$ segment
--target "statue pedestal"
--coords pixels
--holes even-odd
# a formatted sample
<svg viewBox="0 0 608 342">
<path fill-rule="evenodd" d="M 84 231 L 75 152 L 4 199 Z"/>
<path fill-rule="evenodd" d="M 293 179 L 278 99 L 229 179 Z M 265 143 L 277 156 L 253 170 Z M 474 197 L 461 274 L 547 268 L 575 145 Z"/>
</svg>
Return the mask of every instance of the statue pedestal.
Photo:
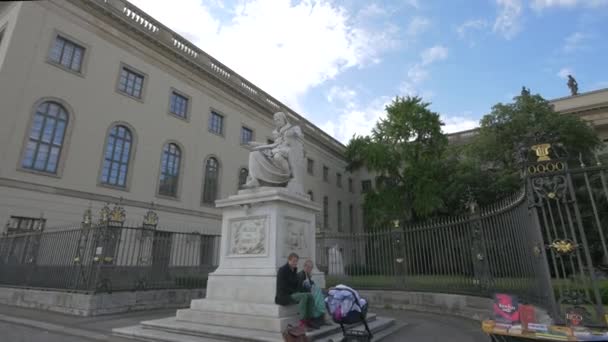
<svg viewBox="0 0 608 342">
<path fill-rule="evenodd" d="M 216 202 L 216 206 L 223 209 L 220 264 L 216 271 L 209 275 L 206 298 L 192 301 L 189 309 L 178 310 L 176 317 L 141 323 L 148 328 L 141 331 L 120 329 L 115 331 L 123 336 L 142 337 L 152 329 L 213 337 L 229 338 L 241 341 L 251 340 L 282 341 L 281 333 L 287 325 L 297 323 L 298 318 L 295 306 L 280 306 L 275 303 L 277 269 L 287 262 L 287 257 L 292 251 L 299 255 L 299 270 L 307 259 L 315 260 L 315 213 L 320 209 L 306 197 L 292 193 L 283 188 L 261 188 L 240 191 L 237 195 Z M 315 267 L 312 278 L 321 287 L 325 286 L 324 275 Z"/>
<path fill-rule="evenodd" d="M 283 307 L 275 304 L 277 269 L 286 263 L 288 255 L 293 251 L 300 256 L 299 269 L 301 269 L 305 260 L 315 258 L 315 212 L 320 209 L 305 197 L 293 194 L 282 188 L 263 188 L 248 190 L 241 190 L 238 194 L 216 202 L 216 206 L 223 209 L 221 246 L 220 251 L 220 264 L 216 271 L 209 275 L 206 298 L 192 301 L 190 309 L 177 311 L 177 320 L 280 333 L 288 323 L 294 323 L 298 319 L 294 307 Z M 312 275 L 316 283 L 324 287 L 324 275 L 316 270 Z"/>
</svg>

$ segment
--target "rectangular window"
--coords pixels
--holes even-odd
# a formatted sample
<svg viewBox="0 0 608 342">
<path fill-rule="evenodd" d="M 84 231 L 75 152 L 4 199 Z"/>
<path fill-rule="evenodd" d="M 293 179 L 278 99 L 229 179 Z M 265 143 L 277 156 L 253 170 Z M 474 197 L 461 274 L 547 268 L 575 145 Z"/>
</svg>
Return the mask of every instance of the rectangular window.
<svg viewBox="0 0 608 342">
<path fill-rule="evenodd" d="M 49 58 L 52 62 L 60 65 L 70 70 L 80 73 L 84 56 L 85 48 L 61 36 L 57 36 L 52 49 L 51 50 Z"/>
<path fill-rule="evenodd" d="M 329 180 L 329 168 L 327 166 L 323 166 L 323 180 L 326 182 L 330 181 Z"/>
<path fill-rule="evenodd" d="M 46 221 L 46 219 L 38 217 L 28 217 L 14 216 L 10 216 L 10 218 L 6 225 L 7 227 L 7 235 L 20 234 L 38 231 L 43 231 Z"/>
<path fill-rule="evenodd" d="M 355 231 L 354 226 L 354 209 L 352 204 L 350 205 L 349 206 L 349 226 L 350 232 L 354 232 Z"/>
<path fill-rule="evenodd" d="M 342 188 L 342 177 L 341 173 L 336 173 L 336 185 L 338 188 Z"/>
<path fill-rule="evenodd" d="M 307 171 L 310 175 L 314 175 L 314 160 L 307 158 Z"/>
<path fill-rule="evenodd" d="M 253 141 L 253 131 L 250 129 L 246 127 L 242 127 L 241 132 L 241 144 L 244 145 L 248 144 L 249 142 Z"/>
<path fill-rule="evenodd" d="M 327 196 L 324 196 L 323 201 L 323 229 L 327 230 L 329 225 L 329 214 L 328 209 L 329 211 L 328 205 L 329 207 L 329 201 Z"/>
<path fill-rule="evenodd" d="M 361 191 L 362 193 L 366 193 L 370 192 L 372 188 L 372 184 L 371 180 L 363 180 L 361 183 Z"/>
<path fill-rule="evenodd" d="M 223 123 L 224 117 L 216 112 L 212 111 L 210 116 L 209 119 L 209 128 L 208 128 L 210 132 L 220 135 L 223 135 Z"/>
<path fill-rule="evenodd" d="M 189 102 L 188 98 L 177 93 L 174 90 L 171 94 L 170 103 L 170 113 L 182 118 L 186 119 L 188 111 L 188 102 Z"/>
<path fill-rule="evenodd" d="M 343 228 L 342 225 L 342 205 L 341 201 L 338 201 L 337 204 L 337 228 L 339 232 L 342 232 Z"/>
<path fill-rule="evenodd" d="M 126 67 L 122 67 L 120 75 L 119 87 L 118 88 L 121 92 L 130 96 L 141 99 L 142 95 L 144 76 Z"/>
<path fill-rule="evenodd" d="M 274 142 L 275 141 L 271 139 L 267 139 L 267 144 L 273 144 Z"/>
<path fill-rule="evenodd" d="M 354 193 L 353 186 L 353 182 L 352 178 L 348 178 L 348 191 L 352 193 L 353 191 Z"/>
</svg>

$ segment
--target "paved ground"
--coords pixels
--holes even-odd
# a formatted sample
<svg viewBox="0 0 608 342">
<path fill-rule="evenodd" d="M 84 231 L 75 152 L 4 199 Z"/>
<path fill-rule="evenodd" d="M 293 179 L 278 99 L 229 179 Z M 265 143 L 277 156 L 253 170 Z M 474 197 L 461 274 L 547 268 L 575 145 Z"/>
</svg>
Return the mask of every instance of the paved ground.
<svg viewBox="0 0 608 342">
<path fill-rule="evenodd" d="M 132 340 L 118 339 L 110 336 L 111 328 L 134 325 L 143 320 L 173 316 L 176 310 L 159 310 L 104 316 L 83 318 L 41 311 L 0 305 L 0 341 L 21 342 L 96 342 L 100 341 L 115 342 L 132 342 Z M 442 341 L 461 342 L 486 342 L 490 340 L 481 333 L 479 323 L 459 318 L 414 312 L 377 309 L 373 311 L 380 315 L 392 317 L 408 324 L 397 333 L 384 341 L 389 342 L 405 341 L 428 342 Z"/>
</svg>

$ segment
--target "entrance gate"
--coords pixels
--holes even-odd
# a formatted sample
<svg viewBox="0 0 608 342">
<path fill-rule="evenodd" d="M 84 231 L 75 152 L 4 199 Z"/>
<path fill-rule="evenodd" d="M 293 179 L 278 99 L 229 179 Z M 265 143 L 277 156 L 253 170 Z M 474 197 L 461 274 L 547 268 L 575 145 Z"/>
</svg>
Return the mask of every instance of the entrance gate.
<svg viewBox="0 0 608 342">
<path fill-rule="evenodd" d="M 564 148 L 559 144 L 534 144 L 525 161 L 526 188 L 532 219 L 537 221 L 535 225 L 542 236 L 543 245 L 534 247 L 538 256 L 547 266 L 549 293 L 554 293 L 547 307 L 556 323 L 566 323 L 567 319 L 582 320 L 581 325 L 607 325 L 608 319 L 604 305 L 608 303 L 608 254 L 606 243 L 606 230 L 608 226 L 608 194 L 607 177 L 608 167 L 602 165 L 596 156 L 596 166 L 587 166 L 581 161 L 577 168 L 569 168 L 569 158 Z"/>
</svg>

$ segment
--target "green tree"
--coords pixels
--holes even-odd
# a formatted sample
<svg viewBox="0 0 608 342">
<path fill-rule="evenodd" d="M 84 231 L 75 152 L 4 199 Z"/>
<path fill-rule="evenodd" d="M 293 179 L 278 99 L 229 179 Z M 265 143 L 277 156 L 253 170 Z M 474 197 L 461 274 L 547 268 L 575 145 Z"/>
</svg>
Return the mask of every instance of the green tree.
<svg viewBox="0 0 608 342">
<path fill-rule="evenodd" d="M 379 120 L 369 136 L 353 136 L 346 149 L 347 168 L 352 171 L 364 167 L 378 176 L 374 190 L 366 194 L 364 204 L 366 227 L 383 226 L 396 219 L 414 221 L 427 217 L 444 207 L 444 202 L 442 197 L 445 174 L 442 157 L 447 146 L 447 139 L 441 130 L 442 123 L 438 114 L 428 109 L 429 103 L 424 103 L 420 97 L 396 97 L 386 108 L 386 118 Z"/>
<path fill-rule="evenodd" d="M 506 104 L 498 103 L 492 109 L 491 113 L 486 115 L 481 119 L 479 134 L 473 145 L 484 160 L 497 162 L 496 167 L 512 169 L 517 168 L 515 154 L 520 143 L 529 143 L 530 137 L 537 134 L 553 141 L 548 142 L 560 142 L 567 146 L 571 155 L 576 155 L 580 152 L 586 154 L 599 146 L 600 142 L 594 130 L 586 123 L 574 115 L 565 115 L 555 112 L 550 103 L 539 95 L 531 95 L 525 92 L 515 98 L 513 103 Z"/>
</svg>

